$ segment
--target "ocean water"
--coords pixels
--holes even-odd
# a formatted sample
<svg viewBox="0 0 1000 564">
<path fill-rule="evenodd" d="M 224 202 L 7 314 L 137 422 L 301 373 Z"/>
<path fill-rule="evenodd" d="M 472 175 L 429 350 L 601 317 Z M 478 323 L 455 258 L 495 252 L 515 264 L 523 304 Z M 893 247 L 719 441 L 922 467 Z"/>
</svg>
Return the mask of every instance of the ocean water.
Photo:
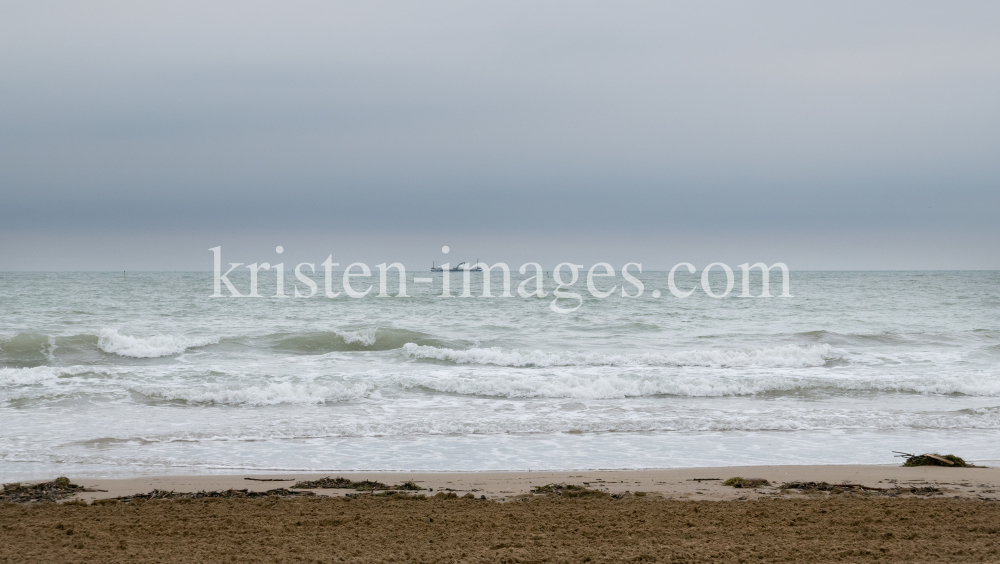
<svg viewBox="0 0 1000 564">
<path fill-rule="evenodd" d="M 739 298 L 739 273 L 733 295 L 714 300 L 700 291 L 683 300 L 669 294 L 665 272 L 639 275 L 646 288 L 641 297 L 589 298 L 572 314 L 551 311 L 553 280 L 546 278 L 547 298 L 440 298 L 442 274 L 407 272 L 409 298 L 377 298 L 378 286 L 364 299 L 322 296 L 307 298 L 212 298 L 212 273 L 0 273 L 0 479 L 9 480 L 64 475 L 81 477 L 240 472 L 383 470 L 552 470 L 769 464 L 892 463 L 893 451 L 953 453 L 986 464 L 1000 459 L 1000 272 L 792 272 L 790 298 Z M 274 295 L 273 274 L 261 272 L 260 295 Z M 697 276 L 678 275 L 679 287 L 693 287 Z M 777 271 L 770 282 L 773 296 L 781 292 Z M 412 282 L 413 276 L 434 278 L 428 286 Z M 248 278 L 229 276 L 245 292 Z M 461 286 L 461 274 L 453 274 L 452 292 Z M 291 295 L 294 276 L 286 275 L 286 291 Z M 585 280 L 574 287 L 586 295 Z"/>
</svg>

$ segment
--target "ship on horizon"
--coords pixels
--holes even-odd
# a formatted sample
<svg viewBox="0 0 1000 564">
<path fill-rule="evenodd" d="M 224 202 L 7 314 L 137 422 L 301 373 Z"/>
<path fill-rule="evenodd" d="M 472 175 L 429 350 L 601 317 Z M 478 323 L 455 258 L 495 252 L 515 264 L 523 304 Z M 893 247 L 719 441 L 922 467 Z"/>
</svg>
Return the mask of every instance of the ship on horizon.
<svg viewBox="0 0 1000 564">
<path fill-rule="evenodd" d="M 463 268 L 467 263 L 464 261 L 459 263 L 455 266 L 449 269 L 449 271 L 454 272 L 464 271 L 466 269 Z M 433 260 L 432 262 L 432 266 L 430 270 L 432 272 L 443 272 L 444 270 L 441 266 L 437 266 Z M 471 272 L 482 272 L 482 268 L 480 266 L 476 266 L 468 270 Z M 476 264 L 479 264 L 478 258 Z"/>
</svg>

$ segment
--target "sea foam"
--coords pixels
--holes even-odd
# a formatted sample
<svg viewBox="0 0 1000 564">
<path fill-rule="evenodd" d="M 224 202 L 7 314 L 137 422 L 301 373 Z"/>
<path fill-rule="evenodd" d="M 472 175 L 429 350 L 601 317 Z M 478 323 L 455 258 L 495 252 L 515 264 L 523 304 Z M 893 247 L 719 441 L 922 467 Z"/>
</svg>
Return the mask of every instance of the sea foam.
<svg viewBox="0 0 1000 564">
<path fill-rule="evenodd" d="M 218 343 L 219 338 L 194 338 L 182 336 L 166 335 L 159 335 L 143 338 L 120 334 L 117 330 L 104 328 L 99 332 L 98 347 L 105 352 L 125 357 L 140 358 L 153 358 L 180 354 L 190 348 L 200 347 Z"/>
<path fill-rule="evenodd" d="M 146 386 L 135 389 L 148 396 L 168 400 L 179 400 L 194 404 L 218 404 L 252 406 L 260 406 L 286 404 L 318 404 L 334 401 L 341 401 L 361 398 L 372 392 L 373 386 L 369 383 L 360 382 L 351 384 L 341 383 L 318 384 L 314 383 L 272 382 L 261 385 L 219 385 L 211 384 L 180 389 Z"/>
<path fill-rule="evenodd" d="M 38 384 L 56 380 L 64 371 L 59 369 L 46 366 L 28 368 L 4 368 L 0 369 L 0 387 L 19 386 Z"/>
<path fill-rule="evenodd" d="M 603 353 L 557 352 L 503 350 L 497 347 L 459 350 L 406 343 L 401 351 L 407 358 L 440 360 L 463 364 L 485 364 L 514 367 L 591 366 L 640 366 L 743 367 L 798 368 L 824 366 L 828 361 L 840 358 L 843 352 L 827 344 L 808 346 L 789 345 L 757 349 L 742 349 L 694 350 L 671 353 Z"/>
<path fill-rule="evenodd" d="M 376 333 L 378 329 L 376 326 L 375 328 L 371 328 L 354 331 L 338 331 L 337 334 L 342 338 L 346 344 L 358 343 L 365 346 L 373 346 L 376 342 Z"/>
</svg>

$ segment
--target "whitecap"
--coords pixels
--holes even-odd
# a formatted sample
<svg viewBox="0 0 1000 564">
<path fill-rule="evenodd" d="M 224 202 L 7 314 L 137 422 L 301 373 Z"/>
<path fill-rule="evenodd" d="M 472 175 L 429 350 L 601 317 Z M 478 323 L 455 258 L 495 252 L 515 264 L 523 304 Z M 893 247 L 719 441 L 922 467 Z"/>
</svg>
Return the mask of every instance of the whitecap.
<svg viewBox="0 0 1000 564">
<path fill-rule="evenodd" d="M 140 358 L 153 358 L 180 354 L 189 348 L 205 346 L 218 343 L 220 338 L 194 338 L 182 336 L 166 335 L 156 335 L 144 338 L 120 334 L 117 330 L 104 328 L 99 332 L 98 347 L 105 352 L 125 357 Z"/>
<path fill-rule="evenodd" d="M 351 344 L 356 342 L 365 346 L 373 346 L 376 342 L 376 334 L 378 327 L 373 328 L 368 328 L 355 331 L 337 331 L 336 333 L 344 340 L 345 344 Z"/>
<path fill-rule="evenodd" d="M 28 368 L 4 368 L 0 369 L 0 387 L 33 385 L 53 381 L 59 378 L 62 372 L 60 369 L 44 366 Z"/>
</svg>

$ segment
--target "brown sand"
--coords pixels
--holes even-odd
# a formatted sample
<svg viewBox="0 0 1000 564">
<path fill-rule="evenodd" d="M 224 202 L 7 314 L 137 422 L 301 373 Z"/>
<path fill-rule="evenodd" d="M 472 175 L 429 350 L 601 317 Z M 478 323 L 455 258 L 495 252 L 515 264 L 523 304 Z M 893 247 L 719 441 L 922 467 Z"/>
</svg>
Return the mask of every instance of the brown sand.
<svg viewBox="0 0 1000 564">
<path fill-rule="evenodd" d="M 1000 475 L 996 469 L 908 468 L 877 466 L 777 466 L 773 467 L 555 473 L 344 473 L 353 480 L 374 479 L 390 484 L 413 480 L 439 494 L 473 495 L 478 499 L 399 499 L 364 496 L 351 500 L 343 490 L 317 490 L 316 498 L 218 499 L 96 504 L 62 504 L 0 505 L 0 564 L 51 562 L 637 562 L 820 562 L 825 561 L 1000 562 L 1000 504 L 996 500 Z M 290 486 L 293 482 L 256 482 L 238 476 L 140 478 L 129 480 L 73 480 L 83 485 L 110 490 L 82 495 L 90 498 L 145 493 L 155 488 L 191 491 L 234 488 L 261 490 Z M 735 475 L 772 480 L 846 482 L 902 490 L 804 493 L 768 487 L 736 490 L 702 478 L 727 478 Z M 622 498 L 602 494 L 582 497 L 525 494 L 531 487 L 560 482 L 586 484 Z M 907 494 L 911 485 L 938 489 L 929 496 Z M 306 480 L 319 475 L 257 476 Z"/>
<path fill-rule="evenodd" d="M 503 503 L 462 499 L 309 498 L 256 500 L 161 501 L 106 505 L 45 504 L 0 506 L 0 563 L 125 562 L 548 562 L 873 562 L 969 562 L 1000 561 L 1000 503 L 958 499 L 867 498 L 840 495 L 794 499 L 694 502 L 631 496 L 618 500 L 605 496 L 598 498 L 535 497 L 527 501 Z"/>
</svg>

